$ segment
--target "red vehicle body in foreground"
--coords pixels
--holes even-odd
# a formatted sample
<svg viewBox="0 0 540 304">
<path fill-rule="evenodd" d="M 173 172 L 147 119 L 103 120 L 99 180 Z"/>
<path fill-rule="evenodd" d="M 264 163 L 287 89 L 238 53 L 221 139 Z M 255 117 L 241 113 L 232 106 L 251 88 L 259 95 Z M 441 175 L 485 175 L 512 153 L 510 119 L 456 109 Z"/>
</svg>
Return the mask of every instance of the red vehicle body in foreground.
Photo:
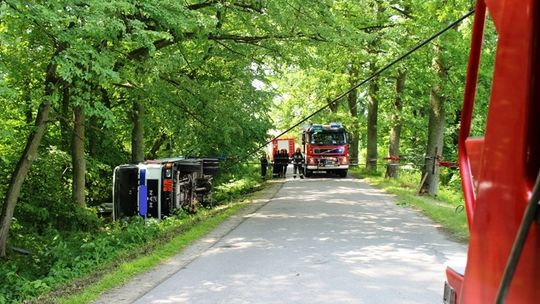
<svg viewBox="0 0 540 304">
<path fill-rule="evenodd" d="M 540 240 L 537 209 L 538 187 L 537 177 L 540 167 L 540 45 L 540 2 L 533 0 L 477 0 L 461 124 L 459 146 L 459 161 L 470 234 L 467 262 L 463 274 L 450 266 L 447 270 L 447 285 L 445 289 L 445 303 L 538 303 L 540 299 Z M 469 135 L 486 10 L 491 16 L 498 34 L 498 41 L 492 88 L 484 137 L 472 139 Z M 512 266 L 511 256 L 518 258 Z M 523 240 L 522 247 L 518 242 L 519 238 Z"/>
</svg>

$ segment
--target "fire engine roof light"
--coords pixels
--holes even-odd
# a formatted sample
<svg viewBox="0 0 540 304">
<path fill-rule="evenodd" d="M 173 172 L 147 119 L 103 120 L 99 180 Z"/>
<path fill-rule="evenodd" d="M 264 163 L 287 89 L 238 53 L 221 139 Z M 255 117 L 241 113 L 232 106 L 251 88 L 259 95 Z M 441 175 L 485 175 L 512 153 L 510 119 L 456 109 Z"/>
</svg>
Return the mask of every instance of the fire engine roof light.
<svg viewBox="0 0 540 304">
<path fill-rule="evenodd" d="M 333 123 L 325 124 L 310 124 L 306 126 L 304 126 L 304 131 L 307 132 L 316 132 L 324 130 L 335 130 L 344 129 L 343 124 L 341 123 L 335 122 L 331 122 Z"/>
</svg>

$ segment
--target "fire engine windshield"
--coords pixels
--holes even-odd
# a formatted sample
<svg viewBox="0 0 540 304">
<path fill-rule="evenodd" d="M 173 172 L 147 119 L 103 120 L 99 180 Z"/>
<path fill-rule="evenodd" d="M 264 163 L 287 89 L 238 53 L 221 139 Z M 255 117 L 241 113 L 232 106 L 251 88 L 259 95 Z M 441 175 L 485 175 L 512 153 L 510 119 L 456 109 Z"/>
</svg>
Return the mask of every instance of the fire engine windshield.
<svg viewBox="0 0 540 304">
<path fill-rule="evenodd" d="M 320 131 L 312 133 L 310 141 L 311 144 L 324 145 L 339 145 L 346 144 L 346 137 L 345 132 L 341 131 L 329 131 L 323 130 L 325 131 Z"/>
</svg>

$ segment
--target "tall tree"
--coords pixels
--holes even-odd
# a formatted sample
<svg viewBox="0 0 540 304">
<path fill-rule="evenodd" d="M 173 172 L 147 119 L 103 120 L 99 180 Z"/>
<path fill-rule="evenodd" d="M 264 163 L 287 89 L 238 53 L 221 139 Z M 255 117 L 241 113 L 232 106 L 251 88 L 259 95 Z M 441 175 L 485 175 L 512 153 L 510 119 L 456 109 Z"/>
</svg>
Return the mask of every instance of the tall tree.
<svg viewBox="0 0 540 304">
<path fill-rule="evenodd" d="M 367 171 L 375 171 L 377 168 L 378 153 L 377 148 L 377 127 L 378 119 L 379 103 L 378 96 L 379 90 L 379 86 L 377 82 L 377 78 L 374 78 L 369 84 L 368 94 L 367 99 L 367 144 L 366 167 Z M 377 67 L 373 61 L 369 63 L 370 71 L 375 72 Z"/>
<path fill-rule="evenodd" d="M 21 155 L 12 175 L 3 203 L 2 210 L 0 217 L 0 257 L 6 256 L 6 245 L 13 216 L 16 204 L 21 191 L 22 185 L 34 160 L 37 158 L 38 148 L 46 129 L 51 108 L 51 101 L 46 101 L 40 105 L 35 122 L 35 127 L 26 141 L 25 149 Z M 53 93 L 56 81 L 56 65 L 51 63 L 47 72 L 45 83 L 45 91 L 44 98 L 51 98 Z"/>
<path fill-rule="evenodd" d="M 443 152 L 443 146 L 445 122 L 446 117 L 445 106 L 446 99 L 442 91 L 442 85 L 448 77 L 448 65 L 444 60 L 442 54 L 442 49 L 440 44 L 436 43 L 433 46 L 434 53 L 432 61 L 432 68 L 438 77 L 433 83 L 430 92 L 429 122 L 428 129 L 427 144 L 425 158 L 425 164 L 422 171 L 423 181 L 421 188 L 421 192 L 431 195 L 437 195 L 438 190 L 439 170 L 438 161 L 442 158 Z"/>
<path fill-rule="evenodd" d="M 378 151 L 378 128 L 379 104 L 379 85 L 378 83 L 379 77 L 371 80 L 368 86 L 367 99 L 367 141 L 366 164 L 366 169 L 369 171 L 377 171 Z M 380 36 L 378 37 L 373 37 L 368 46 L 368 48 L 370 55 L 370 61 L 368 69 L 371 73 L 375 73 L 379 68 L 377 64 L 380 56 L 381 40 L 382 32 L 376 31 L 371 34 Z M 386 3 L 380 2 L 375 2 L 373 7 L 375 18 L 378 24 L 382 24 L 385 20 L 385 15 Z"/>
<path fill-rule="evenodd" d="M 359 131 L 359 125 L 358 117 L 359 113 L 358 108 L 358 89 L 354 89 L 348 94 L 347 99 L 348 107 L 352 122 L 349 126 L 349 130 L 351 134 L 351 142 L 349 148 L 350 158 L 352 163 L 358 164 L 359 148 L 359 140 L 360 136 Z M 352 63 L 349 69 L 350 80 L 349 83 L 351 87 L 357 84 L 358 80 L 358 71 L 357 67 Z"/>
<path fill-rule="evenodd" d="M 389 156 L 391 159 L 387 167 L 385 176 L 392 178 L 397 178 L 398 172 L 398 162 L 391 158 L 400 156 L 400 143 L 402 124 L 403 98 L 406 76 L 406 70 L 402 68 L 397 70 L 395 92 L 391 108 L 391 126 L 389 140 Z"/>
<path fill-rule="evenodd" d="M 73 127 L 71 145 L 71 152 L 73 173 L 72 192 L 72 200 L 81 207 L 86 207 L 85 192 L 85 176 L 86 172 L 85 149 L 85 110 L 83 106 L 79 105 L 74 107 L 73 112 Z"/>
</svg>

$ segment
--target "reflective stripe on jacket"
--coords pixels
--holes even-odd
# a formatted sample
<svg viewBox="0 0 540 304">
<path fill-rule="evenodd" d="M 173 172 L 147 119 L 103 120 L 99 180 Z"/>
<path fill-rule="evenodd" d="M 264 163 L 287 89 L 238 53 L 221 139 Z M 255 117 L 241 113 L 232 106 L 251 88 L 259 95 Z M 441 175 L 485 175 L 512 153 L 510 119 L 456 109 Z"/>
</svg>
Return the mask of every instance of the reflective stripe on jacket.
<svg viewBox="0 0 540 304">
<path fill-rule="evenodd" d="M 292 159 L 295 164 L 300 164 L 304 163 L 304 158 L 302 154 L 303 153 L 297 152 L 296 152 L 292 155 Z"/>
</svg>

